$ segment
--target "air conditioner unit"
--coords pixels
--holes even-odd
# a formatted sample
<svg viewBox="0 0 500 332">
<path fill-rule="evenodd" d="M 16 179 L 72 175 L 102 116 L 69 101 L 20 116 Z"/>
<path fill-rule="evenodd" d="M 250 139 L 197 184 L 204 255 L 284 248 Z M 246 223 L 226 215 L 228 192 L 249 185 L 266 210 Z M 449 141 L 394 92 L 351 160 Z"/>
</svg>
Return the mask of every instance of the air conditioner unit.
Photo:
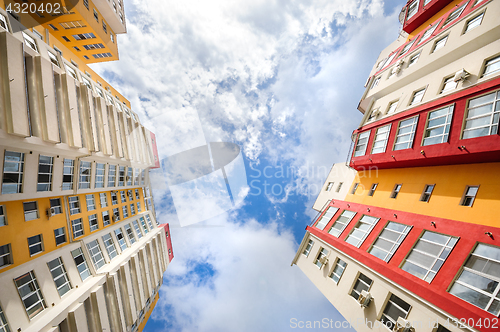
<svg viewBox="0 0 500 332">
<path fill-rule="evenodd" d="M 48 208 L 50 209 L 46 209 L 46 214 L 49 219 L 55 214 L 54 208 Z"/>
<path fill-rule="evenodd" d="M 463 81 L 467 79 L 470 75 L 465 69 L 461 69 L 455 73 L 455 75 L 453 79 L 456 82 Z"/>
<path fill-rule="evenodd" d="M 395 332 L 415 332 L 415 330 L 412 326 L 410 322 L 406 320 L 401 317 L 399 317 L 395 326 L 393 330 Z"/>
<path fill-rule="evenodd" d="M 364 308 L 368 307 L 371 302 L 372 298 L 373 299 L 370 293 L 364 290 L 362 290 L 361 293 L 358 298 L 358 302 L 362 308 Z"/>
<path fill-rule="evenodd" d="M 111 218 L 113 222 L 116 222 L 117 217 L 116 216 L 114 213 Z"/>
<path fill-rule="evenodd" d="M 328 262 L 328 257 L 326 256 L 324 256 L 320 258 L 319 261 L 323 266 L 327 264 Z"/>
</svg>

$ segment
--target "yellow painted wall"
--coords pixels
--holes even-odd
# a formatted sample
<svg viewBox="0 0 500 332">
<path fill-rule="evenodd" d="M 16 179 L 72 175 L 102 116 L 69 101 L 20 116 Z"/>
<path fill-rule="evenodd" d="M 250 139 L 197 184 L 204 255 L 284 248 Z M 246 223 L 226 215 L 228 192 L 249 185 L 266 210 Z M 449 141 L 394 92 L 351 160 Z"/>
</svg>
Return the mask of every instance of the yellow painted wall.
<svg viewBox="0 0 500 332">
<path fill-rule="evenodd" d="M 498 216 L 498 210 L 500 206 L 500 163 L 487 163 L 483 164 L 473 164 L 378 170 L 373 169 L 369 172 L 359 172 L 354 181 L 361 183 L 354 195 L 349 193 L 346 197 L 346 201 L 432 216 L 495 227 L 500 227 L 500 220 Z M 472 207 L 468 207 L 459 205 L 467 185 L 480 185 L 476 198 Z M 436 184 L 429 202 L 421 202 L 420 198 L 426 184 Z M 403 185 L 396 199 L 389 198 L 395 186 L 398 182 Z M 368 191 L 373 183 L 380 183 L 372 197 L 367 195 Z"/>
<path fill-rule="evenodd" d="M 141 332 L 142 332 L 153 310 L 156 305 L 159 298 L 159 293 L 157 292 L 153 301 L 149 309 L 145 314 L 144 320 L 139 324 L 138 331 Z"/>
</svg>

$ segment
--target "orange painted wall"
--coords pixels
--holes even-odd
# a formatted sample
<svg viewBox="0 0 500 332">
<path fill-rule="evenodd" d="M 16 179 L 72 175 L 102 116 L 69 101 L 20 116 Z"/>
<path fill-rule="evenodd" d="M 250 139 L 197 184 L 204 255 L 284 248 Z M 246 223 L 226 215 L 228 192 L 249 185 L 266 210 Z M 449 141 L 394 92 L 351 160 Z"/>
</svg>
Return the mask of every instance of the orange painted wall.
<svg viewBox="0 0 500 332">
<path fill-rule="evenodd" d="M 150 306 L 149 310 L 145 313 L 145 317 L 143 321 L 139 324 L 138 331 L 141 332 L 142 332 L 151 314 L 159 299 L 159 293 L 156 293 L 155 297 L 151 305 Z"/>
</svg>

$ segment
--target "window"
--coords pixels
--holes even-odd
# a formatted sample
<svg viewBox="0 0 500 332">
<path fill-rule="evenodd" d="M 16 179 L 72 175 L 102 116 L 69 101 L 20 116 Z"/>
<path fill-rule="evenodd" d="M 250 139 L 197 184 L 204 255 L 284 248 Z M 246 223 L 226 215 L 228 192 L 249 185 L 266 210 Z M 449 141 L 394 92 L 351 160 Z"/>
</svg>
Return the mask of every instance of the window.
<svg viewBox="0 0 500 332">
<path fill-rule="evenodd" d="M 454 105 L 451 105 L 428 113 L 428 118 L 422 144 L 424 146 L 443 143 L 448 142 L 449 133 L 453 114 L 454 110 Z"/>
<path fill-rule="evenodd" d="M 3 171 L 2 194 L 23 193 L 23 182 L 24 160 L 24 153 L 5 151 Z"/>
<path fill-rule="evenodd" d="M 64 159 L 63 166 L 63 177 L 62 190 L 72 190 L 73 188 L 74 167 L 74 160 L 68 159 Z"/>
<path fill-rule="evenodd" d="M 376 132 L 371 153 L 373 154 L 385 152 L 390 131 L 391 127 L 390 123 L 389 125 L 384 126 L 377 129 Z"/>
<path fill-rule="evenodd" d="M 140 198 L 139 190 L 137 189 L 135 189 L 135 196 L 138 201 Z"/>
<path fill-rule="evenodd" d="M 354 154 L 354 157 L 362 156 L 365 155 L 369 138 L 370 134 L 370 131 L 366 131 L 368 132 L 364 132 L 359 135 Z"/>
<path fill-rule="evenodd" d="M 126 202 L 126 196 L 125 191 L 120 191 L 121 200 L 121 204 L 122 203 Z"/>
<path fill-rule="evenodd" d="M 103 226 L 105 227 L 106 226 L 110 224 L 110 220 L 109 213 L 108 211 L 102 211 Z"/>
<path fill-rule="evenodd" d="M 337 285 L 339 281 L 344 272 L 347 265 L 344 261 L 339 258 L 340 259 L 337 259 L 336 263 L 330 275 L 330 277 Z"/>
<path fill-rule="evenodd" d="M 8 323 L 4 314 L 3 311 L 2 307 L 0 305 L 0 331 L 5 332 L 10 332 L 10 329 Z M 2 16 L 1 13 L 0 16 Z M 1 24 L 1 19 L 0 22 Z"/>
<path fill-rule="evenodd" d="M 96 167 L 95 182 L 95 188 L 104 188 L 104 180 L 105 168 L 105 164 L 101 163 L 97 163 Z"/>
<path fill-rule="evenodd" d="M 60 228 L 56 229 L 55 228 L 54 233 L 56 245 L 57 246 L 61 244 L 66 242 L 65 226 Z"/>
<path fill-rule="evenodd" d="M 118 255 L 111 233 L 110 233 L 103 235 L 102 238 L 103 241 L 110 260 L 111 260 Z"/>
<path fill-rule="evenodd" d="M 398 57 L 402 56 L 408 52 L 415 42 L 416 39 L 414 39 L 414 40 L 406 44 L 401 51 L 398 56 Z"/>
<path fill-rule="evenodd" d="M 371 231 L 376 225 L 380 218 L 378 218 L 366 215 L 363 215 L 356 225 L 353 230 L 348 236 L 345 240 L 346 242 L 351 244 L 358 248 L 359 248 Z"/>
<path fill-rule="evenodd" d="M 391 114 L 394 113 L 397 107 L 398 103 L 398 101 L 395 101 L 390 103 L 388 109 L 387 114 Z"/>
<path fill-rule="evenodd" d="M 340 182 L 336 190 L 336 192 L 340 192 L 341 188 L 343 184 L 343 182 Z"/>
<path fill-rule="evenodd" d="M 494 58 L 487 61 L 486 60 L 484 71 L 482 77 L 495 73 L 500 71 L 500 56 L 498 56 Z"/>
<path fill-rule="evenodd" d="M 100 268 L 105 265 L 105 263 L 100 246 L 97 240 L 93 240 L 87 244 L 87 248 L 88 248 L 91 259 L 97 271 Z"/>
<path fill-rule="evenodd" d="M 433 53 L 442 48 L 445 46 L 448 36 L 448 35 L 437 40 L 435 43 L 431 53 Z"/>
<path fill-rule="evenodd" d="M 463 139 L 494 135 L 498 133 L 498 127 L 500 112 L 500 91 L 498 91 L 476 98 L 470 100 L 468 104 L 467 115 L 462 136 Z"/>
<path fill-rule="evenodd" d="M 65 63 L 65 68 L 67 73 L 72 77 L 75 79 L 77 79 L 76 71 L 71 67 L 66 64 Z"/>
<path fill-rule="evenodd" d="M 460 205 L 465 206 L 471 207 L 473 204 L 479 188 L 479 186 L 467 186 L 466 188 L 462 199 Z"/>
<path fill-rule="evenodd" d="M 134 198 L 132 190 L 128 190 L 127 193 L 128 196 L 130 201 L 132 201 Z"/>
<path fill-rule="evenodd" d="M 19 294 L 29 318 L 33 318 L 47 307 L 40 289 L 35 276 L 34 271 L 31 271 L 15 279 L 14 280 Z"/>
<path fill-rule="evenodd" d="M 393 199 L 397 198 L 398 195 L 401 189 L 402 185 L 403 184 L 396 184 L 390 196 L 390 198 L 394 198 Z"/>
<path fill-rule="evenodd" d="M 135 211 L 135 206 L 132 202 L 132 204 L 130 204 L 130 207 L 131 215 L 135 215 L 136 214 Z"/>
<path fill-rule="evenodd" d="M 8 244 L 0 246 L 0 268 L 12 264 L 12 256 L 11 251 L 10 244 Z"/>
<path fill-rule="evenodd" d="M 58 59 L 56 55 L 49 51 L 48 50 L 48 55 L 50 59 L 51 62 L 58 67 L 60 67 Z"/>
<path fill-rule="evenodd" d="M 99 194 L 100 200 L 100 204 L 101 208 L 107 207 L 108 205 L 107 201 L 107 197 L 106 193 L 101 193 Z"/>
<path fill-rule="evenodd" d="M 425 231 L 405 260 L 401 268 L 411 274 L 430 283 L 441 267 L 458 240 L 457 238 L 449 236 L 428 231 Z"/>
<path fill-rule="evenodd" d="M 87 194 L 86 197 L 87 211 L 91 211 L 96 209 L 95 200 L 94 194 Z"/>
<path fill-rule="evenodd" d="M 415 92 L 414 93 L 411 100 L 410 105 L 412 105 L 421 102 L 426 89 L 426 87 Z"/>
<path fill-rule="evenodd" d="M 441 21 L 438 21 L 437 23 L 427 29 L 422 36 L 419 43 L 423 42 L 424 41 L 433 34 L 436 29 L 439 25 Z"/>
<path fill-rule="evenodd" d="M 91 172 L 91 162 L 84 161 L 80 161 L 80 165 L 79 184 L 79 189 L 86 189 L 90 188 Z"/>
<path fill-rule="evenodd" d="M 28 238 L 28 244 L 30 255 L 31 256 L 32 256 L 43 251 L 43 242 L 42 235 L 40 234 Z"/>
<path fill-rule="evenodd" d="M 99 16 L 96 10 L 94 8 L 93 11 L 94 17 L 97 22 L 99 22 Z"/>
<path fill-rule="evenodd" d="M 317 222 L 315 226 L 317 228 L 321 230 L 323 230 L 328 223 L 334 215 L 339 209 L 335 207 L 332 207 L 330 206 Z"/>
<path fill-rule="evenodd" d="M 482 24 L 481 23 L 484 15 L 484 12 L 483 12 L 472 19 L 468 21 L 467 20 L 466 27 L 464 33 L 466 33 L 471 30 L 477 27 Z"/>
<path fill-rule="evenodd" d="M 408 62 L 408 67 L 409 67 L 415 64 L 418 60 L 421 53 L 421 52 L 418 53 L 411 56 Z"/>
<path fill-rule="evenodd" d="M 82 223 L 82 218 L 77 218 L 79 219 L 72 220 L 71 223 L 72 223 L 73 237 L 74 239 L 80 236 L 84 235 L 84 231 Z"/>
<path fill-rule="evenodd" d="M 7 23 L 7 21 L 6 17 L 2 14 L 0 14 L 0 27 L 1 27 L 6 30 L 9 31 Z"/>
<path fill-rule="evenodd" d="M 105 48 L 105 46 L 101 43 L 97 43 L 95 44 L 91 44 L 83 45 L 83 47 L 87 50 L 91 50 Z"/>
<path fill-rule="evenodd" d="M 125 224 L 127 225 L 124 225 L 125 230 L 129 239 L 129 241 L 131 245 L 135 243 L 136 242 L 135 235 L 134 235 L 131 227 L 130 224 Z"/>
<path fill-rule="evenodd" d="M 119 228 L 114 230 L 116 238 L 117 238 L 121 251 L 124 251 L 128 246 L 123 235 L 121 228 Z"/>
<path fill-rule="evenodd" d="M 398 150 L 408 149 L 412 147 L 418 121 L 418 115 L 409 119 L 404 120 L 399 122 L 399 125 L 395 140 L 394 149 L 395 151 Z"/>
<path fill-rule="evenodd" d="M 77 214 L 78 214 L 82 211 L 80 211 L 79 197 L 77 196 L 70 196 L 69 198 L 68 196 L 68 200 L 70 211 L 70 215 Z"/>
<path fill-rule="evenodd" d="M 61 297 L 68 292 L 72 288 L 63 263 L 60 256 L 59 257 L 47 263 L 49 269 L 53 278 L 56 287 L 58 292 Z"/>
<path fill-rule="evenodd" d="M 136 233 L 139 239 L 142 238 L 143 235 L 141 231 L 138 223 L 137 220 L 134 220 L 132 223 L 134 227 Z"/>
<path fill-rule="evenodd" d="M 125 167 L 123 166 L 119 166 L 119 186 L 124 186 L 125 184 Z"/>
<path fill-rule="evenodd" d="M 374 80 L 372 84 L 371 89 L 373 89 L 378 86 L 378 85 L 380 81 L 381 77 L 380 76 L 378 77 Z"/>
<path fill-rule="evenodd" d="M 411 229 L 411 226 L 406 225 L 397 223 L 391 221 L 387 223 L 384 229 L 380 234 L 369 251 L 369 253 L 387 262 L 391 259 L 397 249 Z"/>
<path fill-rule="evenodd" d="M 325 190 L 326 191 L 330 191 L 334 183 L 335 182 L 329 182 Z"/>
<path fill-rule="evenodd" d="M 6 208 L 2 205 L 0 205 L 0 227 L 3 226 L 7 225 L 5 209 Z"/>
<path fill-rule="evenodd" d="M 442 93 L 452 90 L 456 88 L 459 82 L 454 80 L 454 76 L 450 76 L 444 80 L 443 85 L 441 92 Z"/>
<path fill-rule="evenodd" d="M 350 295 L 356 299 L 357 301 L 362 291 L 369 291 L 373 281 L 369 278 L 364 275 L 364 274 L 360 273 L 357 280 L 356 281 Z"/>
<path fill-rule="evenodd" d="M 373 196 L 376 189 L 378 185 L 378 183 L 374 183 L 374 185 L 373 183 L 368 193 L 368 196 Z"/>
<path fill-rule="evenodd" d="M 36 41 L 30 36 L 24 32 L 22 32 L 22 33 L 24 40 L 25 45 L 26 45 L 30 48 L 36 52 L 38 52 L 37 45 L 36 46 Z"/>
<path fill-rule="evenodd" d="M 111 194 L 112 204 L 113 205 L 114 205 L 118 204 L 118 200 L 116 192 L 113 191 L 109 194 Z"/>
<path fill-rule="evenodd" d="M 321 248 L 314 262 L 315 266 L 316 264 L 321 270 L 321 268 L 323 265 L 323 263 L 321 261 L 323 257 L 327 257 L 328 253 L 328 250 L 324 249 L 326 248 Z"/>
<path fill-rule="evenodd" d="M 419 0 L 416 0 L 412 2 L 408 7 L 406 20 L 408 20 L 417 13 L 419 5 Z"/>
<path fill-rule="evenodd" d="M 110 33 L 110 37 L 112 42 L 115 43 L 115 39 L 114 34 Z"/>
<path fill-rule="evenodd" d="M 119 208 L 118 210 L 118 208 L 114 208 L 113 211 L 114 217 L 115 215 L 115 219 L 114 221 L 116 222 L 120 220 Z"/>
<path fill-rule="evenodd" d="M 83 0 L 83 3 L 88 10 L 89 8 L 89 1 L 87 0 Z"/>
<path fill-rule="evenodd" d="M 314 244 L 314 241 L 313 240 L 309 240 L 307 245 L 303 252 L 301 253 L 307 257 L 309 254 Z"/>
<path fill-rule="evenodd" d="M 108 187 L 115 187 L 116 185 L 116 165 L 109 165 L 108 174 Z"/>
<path fill-rule="evenodd" d="M 499 294 L 500 288 L 500 276 L 497 269 L 500 265 L 500 248 L 480 243 L 479 243 L 466 262 L 460 275 L 449 290 L 450 293 L 496 316 L 500 315 L 500 298 Z"/>
<path fill-rule="evenodd" d="M 141 211 L 141 207 L 140 202 L 137 202 L 137 210 L 139 214 Z"/>
<path fill-rule="evenodd" d="M 36 201 L 31 201 L 33 202 L 25 202 L 23 203 L 24 213 L 24 217 L 25 221 L 29 221 L 31 220 L 38 219 L 39 217 L 37 203 Z"/>
<path fill-rule="evenodd" d="M 425 202 L 429 202 L 431 196 L 435 185 L 425 185 L 424 190 L 420 198 L 420 201 Z"/>
<path fill-rule="evenodd" d="M 97 214 L 93 214 L 88 216 L 90 230 L 91 232 L 97 230 L 99 228 L 98 223 Z"/>
<path fill-rule="evenodd" d="M 83 281 L 90 276 L 91 276 L 85 257 L 80 247 L 71 252 L 80 275 L 82 280 Z"/>
<path fill-rule="evenodd" d="M 354 184 L 350 193 L 351 194 L 355 194 L 356 191 L 359 185 L 359 183 L 354 183 Z"/>
<path fill-rule="evenodd" d="M 39 158 L 38 175 L 37 192 L 44 191 L 52 191 L 52 181 L 53 161 L 53 157 L 46 156 L 40 155 Z"/>
<path fill-rule="evenodd" d="M 369 122 L 375 119 L 376 119 L 379 114 L 379 107 L 374 109 L 373 109 L 370 114 L 367 120 L 367 122 Z"/>
<path fill-rule="evenodd" d="M 139 185 L 140 183 L 140 176 L 141 172 L 140 168 L 136 168 L 135 171 L 134 181 L 134 185 Z"/>
<path fill-rule="evenodd" d="M 154 228 L 152 222 L 151 223 L 151 219 L 149 215 L 150 214 L 146 214 L 145 216 L 149 226 L 151 230 Z"/>
<path fill-rule="evenodd" d="M 452 12 L 450 14 L 447 18 L 443 24 L 443 27 L 454 20 L 460 16 L 465 8 L 469 2 L 468 0 L 466 3 L 456 9 Z"/>
<path fill-rule="evenodd" d="M 51 215 L 63 214 L 62 213 L 61 198 L 56 198 L 54 199 L 50 199 L 51 213 Z"/>
<path fill-rule="evenodd" d="M 390 298 L 386 304 L 382 315 L 380 320 L 384 324 L 391 330 L 397 325 L 397 321 L 399 317 L 406 318 L 412 306 L 393 294 L 391 294 Z"/>
<path fill-rule="evenodd" d="M 356 212 L 345 210 L 344 210 L 334 223 L 330 229 L 328 233 L 336 237 L 339 237 L 340 235 L 344 230 L 356 214 Z"/>
<path fill-rule="evenodd" d="M 144 217 L 141 217 L 140 220 L 142 226 L 145 233 L 147 234 L 149 231 L 145 222 L 145 221 Z"/>
<path fill-rule="evenodd" d="M 102 24 L 103 30 L 106 34 L 107 32 L 107 26 L 104 20 L 102 20 Z"/>
<path fill-rule="evenodd" d="M 104 53 L 92 54 L 92 55 L 95 59 L 102 58 L 112 57 L 112 54 L 108 52 L 109 53 Z"/>
<path fill-rule="evenodd" d="M 126 181 L 127 179 L 127 186 L 131 186 L 132 184 L 133 176 L 132 171 L 133 173 L 133 169 L 130 167 L 128 167 Z"/>
</svg>

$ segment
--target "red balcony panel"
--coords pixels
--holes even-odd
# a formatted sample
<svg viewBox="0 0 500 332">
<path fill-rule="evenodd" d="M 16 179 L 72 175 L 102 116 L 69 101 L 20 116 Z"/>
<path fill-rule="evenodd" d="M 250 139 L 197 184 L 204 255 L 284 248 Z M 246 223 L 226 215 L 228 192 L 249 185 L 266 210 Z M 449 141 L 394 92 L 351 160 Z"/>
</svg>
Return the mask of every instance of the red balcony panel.
<svg viewBox="0 0 500 332">
<path fill-rule="evenodd" d="M 405 21 L 403 26 L 403 30 L 408 33 L 410 33 L 419 27 L 445 7 L 454 0 L 431 0 L 427 5 L 423 6 L 425 0 L 416 0 L 421 2 L 419 4 L 418 12 L 412 16 L 409 20 L 406 21 L 407 12 L 405 9 Z M 405 8 L 406 8 L 414 1 L 409 0 Z"/>
</svg>

